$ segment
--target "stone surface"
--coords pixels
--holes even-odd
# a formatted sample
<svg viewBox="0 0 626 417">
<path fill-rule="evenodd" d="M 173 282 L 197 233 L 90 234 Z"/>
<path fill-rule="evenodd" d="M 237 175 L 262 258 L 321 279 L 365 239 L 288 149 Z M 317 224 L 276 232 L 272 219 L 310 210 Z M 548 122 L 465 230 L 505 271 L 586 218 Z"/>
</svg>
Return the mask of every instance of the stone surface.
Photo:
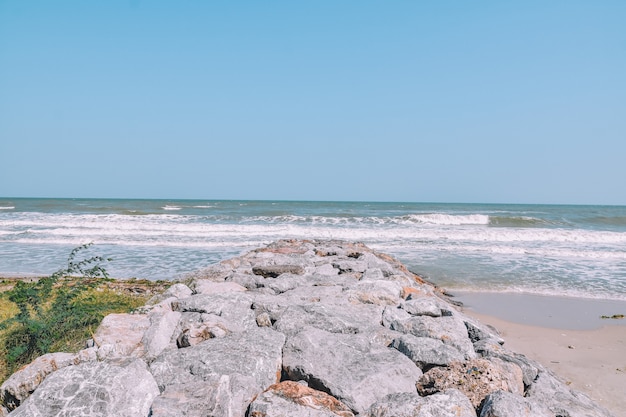
<svg viewBox="0 0 626 417">
<path fill-rule="evenodd" d="M 93 337 L 95 345 L 98 349 L 98 355 L 99 359 L 124 357 L 132 356 L 139 357 L 144 355 L 144 346 L 142 342 L 145 332 L 150 326 L 150 321 L 147 315 L 141 314 L 110 314 L 104 318 Z"/>
<path fill-rule="evenodd" d="M 456 388 L 465 394 L 477 409 L 485 398 L 490 393 L 501 390 L 511 392 L 520 396 L 524 395 L 524 387 L 521 369 L 515 365 L 496 359 L 490 361 L 483 359 L 474 359 L 464 362 L 455 362 L 446 367 L 439 367 L 433 368 L 424 374 L 417 384 L 417 389 L 420 395 L 430 395 L 451 388 Z"/>
<path fill-rule="evenodd" d="M 472 342 L 469 338 L 466 326 L 464 322 L 460 316 L 456 314 L 447 316 L 433 317 L 425 315 L 415 316 L 408 313 L 404 310 L 399 308 L 389 306 L 384 310 L 383 317 L 383 324 L 392 330 L 420 337 L 427 337 L 442 341 L 443 343 L 454 347 L 460 351 L 467 359 L 475 358 L 476 354 Z"/>
<path fill-rule="evenodd" d="M 329 393 L 344 403 L 357 413 L 361 413 L 374 402 L 391 393 L 404 392 L 415 392 L 415 384 L 422 374 L 421 370 L 405 356 L 395 350 L 372 343 L 362 335 L 352 335 L 331 333 L 316 329 L 306 329 L 287 340 L 283 353 L 283 370 L 291 380 L 305 380 L 312 388 Z"/>
<path fill-rule="evenodd" d="M 79 358 L 76 354 L 59 352 L 46 354 L 34 360 L 33 362 L 19 370 L 9 377 L 0 387 L 0 402 L 9 410 L 13 410 L 33 392 L 50 373 L 67 366 L 76 364 L 81 362 Z"/>
<path fill-rule="evenodd" d="M 254 400 L 250 406 L 249 411 L 249 417 L 288 417 L 292 416 L 321 417 L 354 417 L 354 415 L 347 406 L 328 394 L 315 390 L 297 382 L 289 381 L 285 381 L 271 386 Z"/>
<path fill-rule="evenodd" d="M 549 371 L 541 368 L 536 379 L 528 389 L 526 395 L 528 399 L 534 403 L 544 405 L 554 414 L 560 416 L 572 416 L 599 417 L 610 416 L 610 413 L 605 409 L 592 401 L 590 398 L 583 394 L 570 389 L 557 377 Z"/>
<path fill-rule="evenodd" d="M 74 366 L 68 366 L 49 375 L 32 395 L 19 407 L 10 413 L 10 417 L 89 417 L 93 416 L 108 417 L 135 417 L 148 416 L 153 399 L 159 394 L 157 384 L 142 360 L 133 358 L 114 360 L 103 362 L 89 362 Z"/>
<path fill-rule="evenodd" d="M 195 290 L 197 294 L 216 294 L 232 292 L 244 292 L 248 290 L 245 287 L 237 283 L 233 282 L 216 282 L 209 280 L 196 280 Z"/>
<path fill-rule="evenodd" d="M 455 347 L 444 344 L 441 340 L 424 337 L 419 337 L 407 334 L 393 340 L 391 346 L 411 359 L 420 369 L 425 370 L 430 367 L 435 366 L 446 366 L 454 362 L 459 362 L 464 360 L 464 355 Z"/>
<path fill-rule="evenodd" d="M 506 391 L 497 391 L 490 394 L 485 398 L 480 417 L 554 417 L 554 413 L 550 412 L 547 408 L 540 404 L 534 403 L 523 397 Z"/>
<path fill-rule="evenodd" d="M 391 394 L 371 406 L 364 415 L 367 417 L 476 417 L 476 413 L 473 406 L 468 398 L 462 393 L 455 389 L 450 389 L 433 395 L 422 397 L 414 393 L 409 393 Z"/>
<path fill-rule="evenodd" d="M 204 407 L 231 411 L 227 415 L 242 415 L 254 396 L 280 380 L 281 373 L 282 351 L 285 340 L 285 336 L 269 328 L 256 328 L 237 333 L 233 333 L 220 338 L 209 339 L 194 346 L 172 351 L 165 351 L 150 364 L 151 371 L 164 394 L 158 401 L 156 407 L 165 410 L 176 405 L 177 410 L 192 410 Z M 211 398 L 220 403 L 210 404 Z M 205 394 L 198 396 L 199 390 Z"/>
</svg>

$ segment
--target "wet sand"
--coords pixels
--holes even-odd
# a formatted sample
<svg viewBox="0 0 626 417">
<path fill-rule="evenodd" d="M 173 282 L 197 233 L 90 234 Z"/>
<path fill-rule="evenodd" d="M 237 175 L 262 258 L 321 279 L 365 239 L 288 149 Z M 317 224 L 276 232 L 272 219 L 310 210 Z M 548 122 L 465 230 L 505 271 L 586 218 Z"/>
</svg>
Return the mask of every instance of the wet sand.
<svg viewBox="0 0 626 417">
<path fill-rule="evenodd" d="M 505 340 L 505 346 L 514 351 L 525 355 L 552 370 L 575 389 L 584 393 L 609 410 L 617 417 L 626 417 L 626 319 L 603 319 L 599 317 L 626 314 L 626 302 L 618 301 L 578 299 L 515 294 L 458 293 L 456 299 L 464 303 L 463 312 L 497 328 Z"/>
</svg>

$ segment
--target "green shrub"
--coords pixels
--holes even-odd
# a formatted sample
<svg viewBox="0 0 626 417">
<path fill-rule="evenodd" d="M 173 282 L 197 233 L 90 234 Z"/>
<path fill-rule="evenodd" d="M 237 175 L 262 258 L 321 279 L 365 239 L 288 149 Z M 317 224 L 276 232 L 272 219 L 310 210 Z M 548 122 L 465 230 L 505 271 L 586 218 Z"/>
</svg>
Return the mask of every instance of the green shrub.
<svg viewBox="0 0 626 417">
<path fill-rule="evenodd" d="M 129 312 L 145 303 L 147 295 L 137 296 L 118 291 L 108 286 L 112 282 L 102 264 L 111 260 L 98 256 L 77 259 L 82 252 L 92 244 L 85 244 L 73 249 L 68 258 L 67 267 L 35 282 L 18 281 L 14 286 L 0 295 L 2 299 L 10 301 L 18 312 L 0 322 L 0 383 L 18 368 L 29 363 L 38 356 L 55 351 L 75 351 L 82 348 L 86 339 L 89 339 L 105 315 L 116 312 Z M 4 308 L 8 311 L 14 308 Z"/>
</svg>

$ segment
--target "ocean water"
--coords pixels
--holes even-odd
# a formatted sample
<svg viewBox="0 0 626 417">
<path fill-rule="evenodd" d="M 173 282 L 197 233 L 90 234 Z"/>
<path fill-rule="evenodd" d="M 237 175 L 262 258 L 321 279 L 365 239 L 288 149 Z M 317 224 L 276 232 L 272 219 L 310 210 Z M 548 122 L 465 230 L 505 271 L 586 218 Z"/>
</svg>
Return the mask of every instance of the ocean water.
<svg viewBox="0 0 626 417">
<path fill-rule="evenodd" d="M 626 300 L 626 206 L 590 206 L 330 202 L 91 199 L 5 199 L 0 199 L 0 274 L 13 276 L 49 274 L 63 267 L 71 249 L 81 244 L 92 242 L 91 253 L 114 258 L 105 265 L 111 276 L 122 278 L 172 279 L 227 258 L 284 238 L 332 238 L 362 242 L 375 249 L 395 256 L 413 271 L 450 290 L 512 292 L 621 300 Z"/>
</svg>

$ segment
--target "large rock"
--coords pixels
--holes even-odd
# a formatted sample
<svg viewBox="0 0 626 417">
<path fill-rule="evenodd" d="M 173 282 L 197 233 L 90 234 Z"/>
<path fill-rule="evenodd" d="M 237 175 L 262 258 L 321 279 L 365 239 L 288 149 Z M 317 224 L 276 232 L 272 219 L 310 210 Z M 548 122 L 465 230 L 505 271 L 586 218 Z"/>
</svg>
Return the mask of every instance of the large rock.
<svg viewBox="0 0 626 417">
<path fill-rule="evenodd" d="M 344 403 L 357 413 L 361 413 L 373 403 L 388 394 L 402 392 L 415 392 L 415 384 L 422 374 L 421 370 L 405 356 L 396 350 L 372 343 L 365 336 L 330 333 L 319 329 L 307 329 L 289 338 L 285 346 L 283 356 L 283 369 L 289 379 L 306 381 L 312 388 L 329 393 Z"/>
<path fill-rule="evenodd" d="M 391 394 L 382 399 L 371 406 L 364 415 L 367 417 L 476 417 L 476 413 L 472 404 L 468 398 L 462 393 L 455 389 L 449 389 L 439 393 L 425 397 L 420 396 L 414 393 L 409 393 Z M 516 417 L 523 417 L 522 414 Z"/>
<path fill-rule="evenodd" d="M 10 414 L 11 417 L 86 417 L 90 416 L 111 417 L 135 417 L 148 416 L 153 399 L 159 394 L 157 384 L 142 360 L 134 358 L 99 362 L 88 362 L 74 366 L 68 366 L 49 375 L 33 394 L 19 407 Z"/>
<path fill-rule="evenodd" d="M 392 330 L 420 337 L 426 337 L 438 340 L 457 349 L 463 354 L 466 359 L 471 359 L 476 357 L 476 355 L 473 344 L 469 337 L 465 323 L 459 315 L 454 314 L 437 317 L 432 317 L 428 315 L 413 316 L 402 309 L 393 307 L 386 307 L 383 314 L 383 324 Z"/>
<path fill-rule="evenodd" d="M 229 331 L 241 331 L 252 328 L 257 326 L 254 313 L 252 309 L 253 298 L 245 292 L 228 292 L 224 293 L 200 294 L 178 300 L 172 303 L 174 310 L 182 313 L 189 312 L 193 312 L 211 314 L 221 317 L 224 322 L 228 324 Z"/>
<path fill-rule="evenodd" d="M 136 357 L 142 357 L 145 353 L 144 345 L 142 342 L 145 333 L 151 325 L 150 320 L 147 315 L 141 314 L 110 314 L 104 318 L 94 334 L 93 338 L 95 345 L 98 349 L 98 355 L 99 359 L 111 358 Z"/>
<path fill-rule="evenodd" d="M 285 336 L 269 328 L 256 328 L 231 334 L 219 338 L 209 339 L 196 345 L 182 349 L 165 351 L 150 364 L 150 368 L 163 394 L 155 403 L 153 415 L 165 415 L 160 410 L 170 409 L 170 415 L 198 415 L 191 412 L 205 408 L 224 411 L 224 415 L 243 416 L 248 405 L 256 395 L 280 380 L 282 357 L 282 350 L 285 340 Z"/>
<path fill-rule="evenodd" d="M 291 381 L 285 381 L 271 386 L 254 400 L 250 406 L 248 414 L 249 417 L 288 417 L 292 416 L 313 417 L 354 417 L 354 415 L 348 407 L 333 397 L 323 392 L 312 389 L 303 384 Z"/>
<path fill-rule="evenodd" d="M 526 398 L 506 391 L 495 391 L 487 396 L 484 401 L 481 411 L 480 417 L 520 417 L 524 416 L 541 417 L 554 417 L 554 413 L 542 404 L 537 403 L 530 401 Z"/>
<path fill-rule="evenodd" d="M 613 415 L 602 407 L 595 403 L 588 397 L 582 393 L 570 389 L 556 376 L 546 369 L 541 369 L 537 378 L 527 391 L 526 395 L 528 399 L 534 403 L 546 406 L 554 415 L 563 416 L 608 417 Z"/>
<path fill-rule="evenodd" d="M 496 359 L 490 361 L 483 359 L 474 359 L 469 361 L 453 363 L 446 367 L 440 367 L 432 368 L 421 377 L 417 385 L 418 392 L 422 395 L 431 395 L 452 388 L 460 389 L 468 398 L 477 409 L 487 395 L 498 390 L 504 390 L 521 396 L 525 393 L 521 369 L 515 365 Z"/>
<path fill-rule="evenodd" d="M 288 335 L 297 333 L 306 327 L 313 327 L 333 333 L 354 334 L 370 331 L 376 327 L 380 327 L 380 322 L 382 315 L 382 308 L 375 305 L 342 305 L 319 303 L 313 303 L 305 305 L 287 307 L 280 315 L 274 315 L 274 329 Z"/>
<path fill-rule="evenodd" d="M 394 339 L 391 346 L 405 355 L 415 363 L 422 370 L 428 369 L 434 366 L 446 366 L 454 362 L 459 362 L 464 360 L 464 356 L 459 350 L 452 346 L 444 344 L 441 340 L 425 337 L 418 337 L 407 334 Z"/>
<path fill-rule="evenodd" d="M 9 377 L 0 387 L 0 404 L 4 405 L 8 410 L 12 410 L 19 406 L 43 381 L 49 374 L 67 366 L 74 365 L 90 360 L 95 360 L 95 351 L 93 349 L 76 354 L 61 352 L 51 353 L 41 356 L 28 365 L 22 368 Z"/>
</svg>

